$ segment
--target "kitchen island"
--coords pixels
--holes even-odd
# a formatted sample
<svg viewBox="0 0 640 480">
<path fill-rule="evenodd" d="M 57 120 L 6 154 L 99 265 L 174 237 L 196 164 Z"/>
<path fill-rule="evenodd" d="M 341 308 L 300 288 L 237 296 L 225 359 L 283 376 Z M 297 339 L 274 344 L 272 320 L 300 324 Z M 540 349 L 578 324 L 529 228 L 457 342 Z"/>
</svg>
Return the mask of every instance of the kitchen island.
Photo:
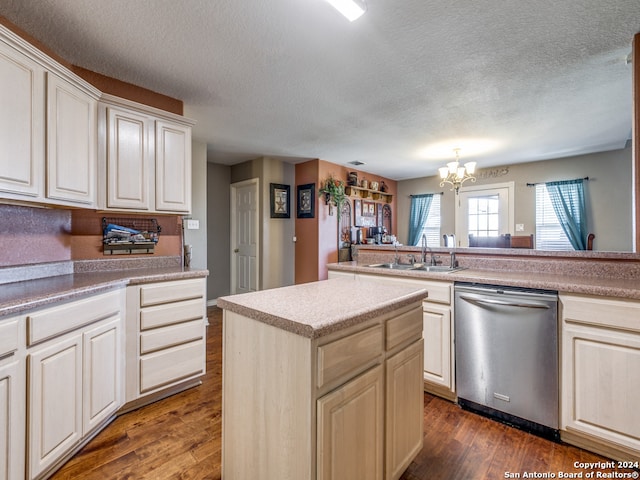
<svg viewBox="0 0 640 480">
<path fill-rule="evenodd" d="M 222 477 L 228 479 L 278 478 L 282 480 L 347 479 L 353 480 L 398 479 L 422 447 L 423 381 L 422 300 L 428 295 L 425 289 L 402 285 L 383 286 L 379 283 L 363 280 L 336 279 L 220 298 L 217 305 L 223 308 L 223 436 Z"/>
</svg>

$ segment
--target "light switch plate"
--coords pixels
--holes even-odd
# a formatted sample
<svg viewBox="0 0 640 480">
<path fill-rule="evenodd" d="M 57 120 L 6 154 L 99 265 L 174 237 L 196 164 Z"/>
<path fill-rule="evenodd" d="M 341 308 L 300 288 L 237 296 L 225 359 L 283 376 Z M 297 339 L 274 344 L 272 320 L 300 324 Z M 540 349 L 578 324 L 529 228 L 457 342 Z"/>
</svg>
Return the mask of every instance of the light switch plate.
<svg viewBox="0 0 640 480">
<path fill-rule="evenodd" d="M 517 224 L 515 225 L 516 227 L 516 231 L 519 232 L 523 232 L 524 230 L 524 224 Z"/>
<path fill-rule="evenodd" d="M 199 229 L 199 220 L 188 219 L 187 221 L 186 219 L 186 228 L 189 230 L 195 229 Z"/>
</svg>

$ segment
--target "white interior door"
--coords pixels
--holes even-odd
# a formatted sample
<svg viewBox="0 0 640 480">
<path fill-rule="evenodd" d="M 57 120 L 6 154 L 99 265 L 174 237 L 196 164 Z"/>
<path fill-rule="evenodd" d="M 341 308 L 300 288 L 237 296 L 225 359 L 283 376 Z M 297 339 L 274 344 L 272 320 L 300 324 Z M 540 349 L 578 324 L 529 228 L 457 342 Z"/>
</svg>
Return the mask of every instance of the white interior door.
<svg viewBox="0 0 640 480">
<path fill-rule="evenodd" d="M 458 241 L 458 246 L 469 247 L 469 233 L 479 236 L 496 236 L 509 233 L 513 235 L 514 216 L 514 182 L 503 183 L 462 188 L 456 198 L 455 220 L 456 228 L 456 237 Z"/>
<path fill-rule="evenodd" d="M 231 246 L 232 250 L 231 257 L 231 294 L 244 293 L 258 290 L 259 266 L 259 220 L 258 216 L 259 208 L 259 181 L 258 178 L 231 184 Z"/>
</svg>

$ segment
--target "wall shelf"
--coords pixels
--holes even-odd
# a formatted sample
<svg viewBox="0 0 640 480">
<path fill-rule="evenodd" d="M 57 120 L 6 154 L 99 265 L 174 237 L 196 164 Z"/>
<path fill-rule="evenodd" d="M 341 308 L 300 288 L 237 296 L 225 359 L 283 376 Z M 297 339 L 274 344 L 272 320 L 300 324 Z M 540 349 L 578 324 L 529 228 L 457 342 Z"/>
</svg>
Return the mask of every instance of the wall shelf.
<svg viewBox="0 0 640 480">
<path fill-rule="evenodd" d="M 386 192 L 382 192 L 378 190 L 367 189 L 359 187 L 353 186 L 345 186 L 345 194 L 351 198 L 358 198 L 381 202 L 384 203 L 392 203 L 393 195 Z"/>
</svg>

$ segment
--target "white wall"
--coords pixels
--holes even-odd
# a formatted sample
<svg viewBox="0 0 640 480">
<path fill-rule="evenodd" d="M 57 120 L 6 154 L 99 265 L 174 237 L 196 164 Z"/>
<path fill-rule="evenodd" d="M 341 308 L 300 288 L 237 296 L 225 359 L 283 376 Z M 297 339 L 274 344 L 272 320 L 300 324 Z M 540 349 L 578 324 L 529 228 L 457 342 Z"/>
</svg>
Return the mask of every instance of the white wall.
<svg viewBox="0 0 640 480">
<path fill-rule="evenodd" d="M 192 142 L 192 214 L 183 218 L 186 219 L 199 220 L 199 229 L 188 230 L 183 220 L 184 234 L 184 243 L 192 245 L 192 255 L 191 268 L 203 269 L 207 269 L 207 161 L 206 144 L 195 141 Z"/>
</svg>

